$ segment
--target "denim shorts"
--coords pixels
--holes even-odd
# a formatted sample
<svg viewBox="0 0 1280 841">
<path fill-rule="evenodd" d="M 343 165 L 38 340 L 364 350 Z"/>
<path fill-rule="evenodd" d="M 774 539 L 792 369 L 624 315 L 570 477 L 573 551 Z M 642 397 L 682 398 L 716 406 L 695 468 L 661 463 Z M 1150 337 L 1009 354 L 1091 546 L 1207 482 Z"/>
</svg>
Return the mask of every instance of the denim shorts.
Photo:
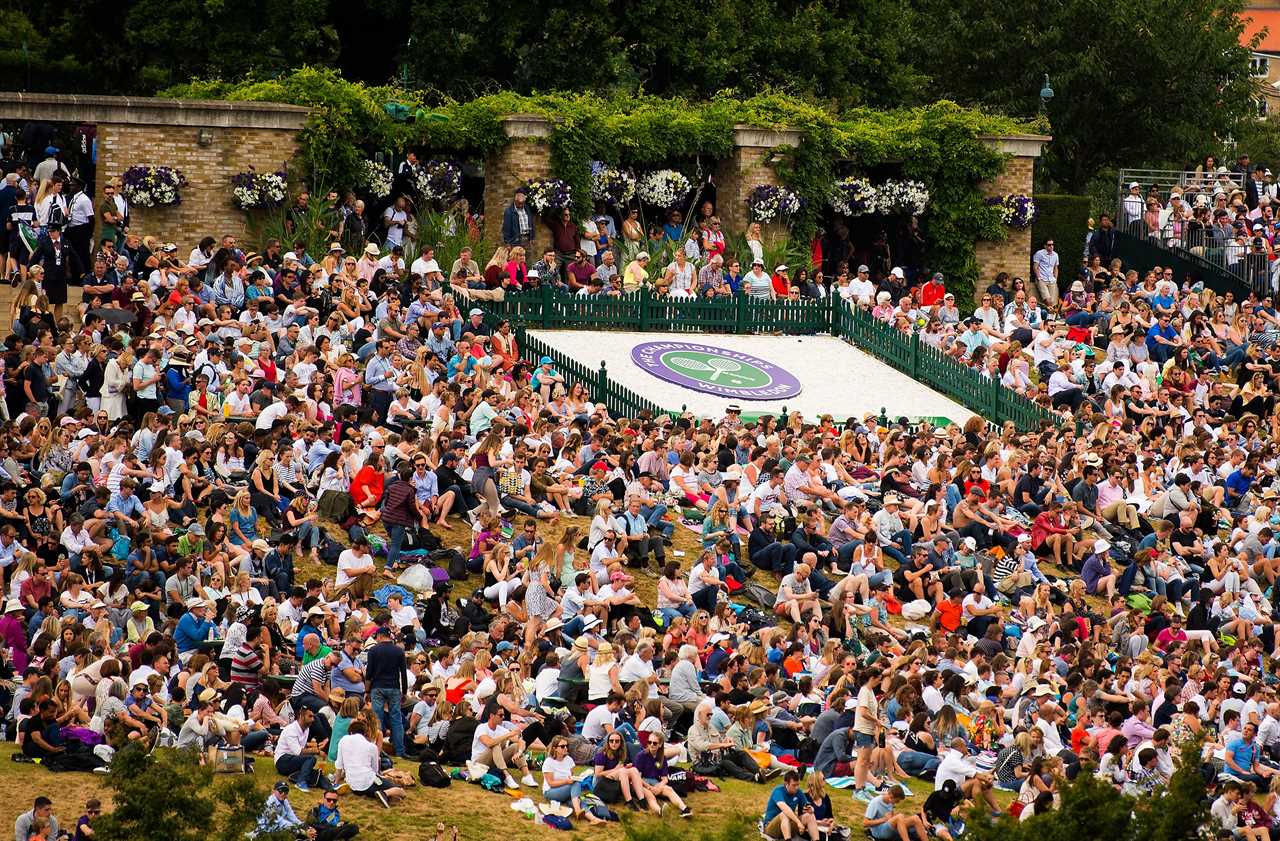
<svg viewBox="0 0 1280 841">
<path fill-rule="evenodd" d="M 853 743 L 855 748 L 875 747 L 878 739 L 873 735 L 854 731 L 853 734 Z"/>
</svg>

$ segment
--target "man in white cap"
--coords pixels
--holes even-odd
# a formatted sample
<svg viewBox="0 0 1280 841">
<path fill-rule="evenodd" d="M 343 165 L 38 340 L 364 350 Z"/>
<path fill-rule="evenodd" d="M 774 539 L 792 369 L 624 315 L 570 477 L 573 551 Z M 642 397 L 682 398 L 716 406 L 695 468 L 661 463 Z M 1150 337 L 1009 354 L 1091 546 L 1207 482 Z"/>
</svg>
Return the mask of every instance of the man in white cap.
<svg viewBox="0 0 1280 841">
<path fill-rule="evenodd" d="M 1133 226 L 1140 222 L 1145 210 L 1145 202 L 1141 193 L 1141 186 L 1138 182 L 1134 181 L 1128 184 L 1127 193 L 1122 202 L 1122 224 L 1126 230 L 1132 231 Z"/>
<path fill-rule="evenodd" d="M 213 637 L 214 625 L 207 617 L 208 606 L 205 600 L 198 596 L 193 596 L 184 603 L 187 610 L 180 619 L 173 634 L 174 642 L 178 652 L 180 661 L 184 663 L 198 650 L 199 643 Z"/>
</svg>

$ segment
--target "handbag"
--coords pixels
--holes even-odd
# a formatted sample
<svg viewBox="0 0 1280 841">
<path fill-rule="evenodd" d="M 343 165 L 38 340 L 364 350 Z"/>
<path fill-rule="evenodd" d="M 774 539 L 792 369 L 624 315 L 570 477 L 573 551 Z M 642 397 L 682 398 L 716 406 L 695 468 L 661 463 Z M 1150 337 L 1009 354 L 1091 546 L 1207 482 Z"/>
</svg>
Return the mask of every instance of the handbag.
<svg viewBox="0 0 1280 841">
<path fill-rule="evenodd" d="M 616 803 L 622 800 L 623 796 L 620 784 L 617 780 L 605 777 L 597 777 L 594 781 L 593 791 L 598 798 L 605 803 Z"/>
<path fill-rule="evenodd" d="M 695 757 L 691 767 L 693 774 L 701 776 L 722 776 L 720 751 L 702 751 Z"/>
</svg>

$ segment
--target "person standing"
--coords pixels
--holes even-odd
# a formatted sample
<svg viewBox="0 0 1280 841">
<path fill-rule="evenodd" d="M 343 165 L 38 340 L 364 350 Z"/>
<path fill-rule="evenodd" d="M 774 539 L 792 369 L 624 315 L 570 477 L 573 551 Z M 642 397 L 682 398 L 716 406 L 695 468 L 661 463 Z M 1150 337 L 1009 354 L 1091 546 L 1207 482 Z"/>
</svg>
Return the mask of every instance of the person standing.
<svg viewBox="0 0 1280 841">
<path fill-rule="evenodd" d="M 1043 306 L 1050 307 L 1054 306 L 1059 299 L 1058 284 L 1060 265 L 1059 255 L 1055 252 L 1055 243 L 1051 239 L 1046 241 L 1043 247 L 1034 254 L 1032 260 L 1035 276 L 1037 290 Z"/>
<path fill-rule="evenodd" d="M 404 720 L 401 707 L 403 698 L 408 689 L 407 682 L 407 668 L 404 648 L 393 640 L 392 632 L 388 625 L 380 625 L 374 633 L 375 644 L 368 652 L 366 670 L 366 684 L 369 690 L 371 705 L 383 728 L 390 729 L 395 756 L 405 757 L 404 734 Z"/>
<path fill-rule="evenodd" d="M 533 216 L 526 204 L 527 190 L 522 186 L 515 189 L 512 203 L 504 210 L 502 226 L 502 235 L 503 243 L 508 246 L 520 246 L 528 250 L 532 243 L 533 233 Z"/>
<path fill-rule="evenodd" d="M 68 204 L 68 217 L 67 226 L 64 236 L 68 245 L 79 257 L 81 266 L 89 267 L 92 247 L 93 229 L 95 213 L 92 199 L 86 194 L 83 183 L 76 179 L 71 179 L 68 184 L 72 196 Z M 75 275 L 77 281 L 83 275 Z"/>
<path fill-rule="evenodd" d="M 32 255 L 30 265 L 41 264 L 44 270 L 43 288 L 49 302 L 54 305 L 54 318 L 61 318 L 64 305 L 67 303 L 68 284 L 71 279 L 79 279 L 85 274 L 86 268 L 74 250 L 69 247 L 63 237 L 62 227 L 60 223 L 52 222 L 47 225 L 48 238 L 43 240 Z"/>
</svg>

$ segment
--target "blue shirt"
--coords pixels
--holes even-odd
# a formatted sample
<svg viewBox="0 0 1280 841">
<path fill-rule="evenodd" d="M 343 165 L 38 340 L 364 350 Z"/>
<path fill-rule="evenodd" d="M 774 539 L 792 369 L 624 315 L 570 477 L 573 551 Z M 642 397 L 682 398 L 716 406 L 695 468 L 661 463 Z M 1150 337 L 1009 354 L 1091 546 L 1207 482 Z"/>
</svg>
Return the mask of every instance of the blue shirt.
<svg viewBox="0 0 1280 841">
<path fill-rule="evenodd" d="M 1177 332 L 1170 324 L 1162 327 L 1158 322 L 1149 328 L 1146 338 L 1146 344 L 1149 350 L 1153 350 L 1159 344 L 1154 337 L 1160 336 L 1168 340 L 1172 340 L 1176 338 Z"/>
<path fill-rule="evenodd" d="M 893 806 L 883 795 L 879 795 L 869 802 L 866 809 L 864 820 L 877 820 L 888 816 L 893 810 Z M 874 838 L 897 838 L 899 833 L 888 824 L 877 824 L 868 830 Z"/>
<path fill-rule="evenodd" d="M 175 645 L 181 654 L 195 649 L 199 642 L 209 639 L 215 625 L 208 619 L 199 620 L 191 612 L 187 612 L 180 619 L 173 634 Z"/>
<path fill-rule="evenodd" d="M 1248 492 L 1252 484 L 1253 478 L 1244 476 L 1240 470 L 1237 470 L 1229 475 L 1224 484 L 1229 498 L 1234 499 L 1238 499 Z"/>
<path fill-rule="evenodd" d="M 118 512 L 128 516 L 141 516 L 144 512 L 143 507 L 137 496 L 131 493 L 128 497 L 122 496 L 119 492 L 111 496 L 107 506 L 107 511 L 113 513 Z"/>
<path fill-rule="evenodd" d="M 767 826 L 780 812 L 779 804 L 785 802 L 797 815 L 808 802 L 807 796 L 802 788 L 798 788 L 795 794 L 789 794 L 784 784 L 776 786 L 770 795 L 764 814 L 764 820 Z"/>
<path fill-rule="evenodd" d="M 1226 750 L 1231 756 L 1236 765 L 1245 772 L 1250 771 L 1257 755 L 1257 747 L 1256 742 L 1246 743 L 1242 737 L 1237 737 L 1226 745 Z M 1232 773 L 1228 767 L 1228 773 Z"/>
</svg>

